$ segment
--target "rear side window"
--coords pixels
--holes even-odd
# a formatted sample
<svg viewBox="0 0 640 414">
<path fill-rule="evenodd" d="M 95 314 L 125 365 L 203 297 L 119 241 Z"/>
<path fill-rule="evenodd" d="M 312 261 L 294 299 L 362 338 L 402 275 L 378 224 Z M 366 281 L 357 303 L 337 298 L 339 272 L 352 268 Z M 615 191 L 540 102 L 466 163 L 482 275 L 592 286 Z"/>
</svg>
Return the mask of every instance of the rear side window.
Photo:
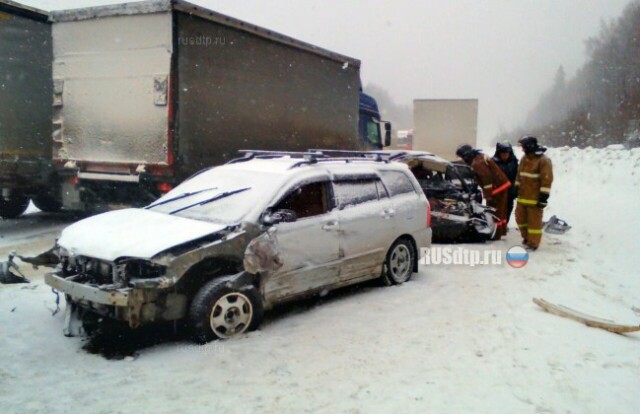
<svg viewBox="0 0 640 414">
<path fill-rule="evenodd" d="M 416 191 L 413 185 L 408 177 L 403 172 L 399 171 L 380 171 L 380 173 L 382 180 L 389 192 L 392 197 L 402 194 L 411 193 L 415 193 Z"/>
<path fill-rule="evenodd" d="M 339 181 L 334 183 L 334 193 L 336 204 L 339 209 L 345 209 L 360 204 L 376 200 L 378 200 L 378 190 L 375 181 L 370 179 L 366 179 L 362 180 L 351 180 Z"/>
</svg>

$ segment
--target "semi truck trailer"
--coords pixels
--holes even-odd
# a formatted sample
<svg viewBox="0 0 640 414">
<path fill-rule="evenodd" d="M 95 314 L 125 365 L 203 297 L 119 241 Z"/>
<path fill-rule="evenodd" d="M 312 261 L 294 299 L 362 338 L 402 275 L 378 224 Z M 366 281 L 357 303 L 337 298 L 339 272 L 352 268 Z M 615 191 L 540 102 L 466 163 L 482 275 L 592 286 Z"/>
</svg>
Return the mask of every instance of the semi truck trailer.
<svg viewBox="0 0 640 414">
<path fill-rule="evenodd" d="M 61 184 L 61 197 L 64 208 L 78 210 L 102 210 L 121 206 L 146 205 L 201 168 L 221 164 L 237 156 L 239 149 L 304 151 L 309 148 L 357 150 L 389 145 L 390 125 L 381 120 L 375 100 L 361 92 L 360 61 L 218 13 L 180 0 L 155 0 L 141 2 L 52 12 L 53 61 L 52 94 L 47 101 L 53 101 L 52 130 L 53 162 Z"/>
<path fill-rule="evenodd" d="M 27 208 L 31 199 L 41 210 L 54 211 L 60 208 L 59 190 L 52 162 L 51 146 L 52 86 L 51 76 L 52 54 L 51 25 L 46 12 L 10 1 L 0 0 L 0 218 L 13 218 L 22 214 Z"/>
</svg>

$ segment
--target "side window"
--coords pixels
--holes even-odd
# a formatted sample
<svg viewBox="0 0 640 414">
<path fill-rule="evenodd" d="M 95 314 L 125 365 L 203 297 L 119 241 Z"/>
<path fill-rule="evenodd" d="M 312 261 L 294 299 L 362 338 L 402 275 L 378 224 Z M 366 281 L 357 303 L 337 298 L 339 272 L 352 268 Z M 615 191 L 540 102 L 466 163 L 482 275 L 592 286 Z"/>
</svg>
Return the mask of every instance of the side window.
<svg viewBox="0 0 640 414">
<path fill-rule="evenodd" d="M 296 189 L 273 207 L 273 211 L 284 209 L 288 209 L 294 211 L 298 219 L 315 216 L 327 213 L 329 211 L 328 194 L 328 182 L 317 182 L 304 185 Z"/>
<path fill-rule="evenodd" d="M 381 177 L 386 187 L 389 191 L 391 197 L 401 194 L 416 192 L 414 187 L 410 180 L 403 172 L 399 171 L 380 171 Z"/>
<path fill-rule="evenodd" d="M 378 200 L 378 190 L 375 181 L 371 179 L 366 179 L 364 180 L 355 180 L 339 181 L 334 183 L 334 192 L 336 204 L 339 209 L 343 209 L 371 201 Z"/>
</svg>

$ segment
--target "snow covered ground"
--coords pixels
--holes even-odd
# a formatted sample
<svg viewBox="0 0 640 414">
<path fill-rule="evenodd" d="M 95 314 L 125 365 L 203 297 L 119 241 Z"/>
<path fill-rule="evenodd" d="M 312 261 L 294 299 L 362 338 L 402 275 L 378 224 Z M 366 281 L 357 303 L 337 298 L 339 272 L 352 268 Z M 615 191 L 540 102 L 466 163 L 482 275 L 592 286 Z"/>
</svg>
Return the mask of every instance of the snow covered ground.
<svg viewBox="0 0 640 414">
<path fill-rule="evenodd" d="M 42 252 L 52 247 L 61 230 L 74 221 L 78 219 L 78 215 L 70 213 L 47 213 L 41 211 L 31 203 L 26 212 L 18 219 L 4 220 L 0 220 L 0 260 L 4 260 L 9 252 L 15 250 L 24 255 L 35 254 Z"/>
<path fill-rule="evenodd" d="M 246 412 L 333 412 L 562 413 L 637 413 L 640 405 L 640 334 L 617 335 L 543 312 L 530 300 L 536 296 L 622 323 L 640 324 L 640 281 L 635 250 L 640 220 L 640 150 L 550 149 L 556 177 L 546 217 L 556 214 L 574 227 L 567 235 L 544 235 L 542 246 L 523 269 L 510 268 L 507 264 L 486 267 L 442 266 L 423 267 L 410 283 L 392 288 L 369 286 L 335 294 L 271 313 L 260 330 L 237 340 L 195 346 L 185 340 L 173 340 L 139 350 L 136 356 L 113 361 L 83 350 L 83 339 L 62 337 L 63 315 L 50 316 L 55 304 L 51 291 L 41 280 L 42 271 L 28 271 L 34 282 L 30 285 L 0 285 L 0 323 L 4 333 L 0 341 L 0 413 L 97 412 Z M 506 250 L 521 240 L 513 229 L 505 241 L 467 248 Z"/>
</svg>

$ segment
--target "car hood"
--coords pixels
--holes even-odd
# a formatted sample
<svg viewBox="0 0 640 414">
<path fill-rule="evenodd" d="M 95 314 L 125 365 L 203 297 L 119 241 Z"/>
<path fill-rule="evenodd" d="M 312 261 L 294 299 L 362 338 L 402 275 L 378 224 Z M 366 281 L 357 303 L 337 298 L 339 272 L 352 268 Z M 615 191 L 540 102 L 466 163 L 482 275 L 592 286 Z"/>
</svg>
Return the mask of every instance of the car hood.
<svg viewBox="0 0 640 414">
<path fill-rule="evenodd" d="M 143 259 L 148 259 L 170 248 L 208 235 L 220 231 L 228 226 L 165 214 L 143 209 L 126 209 L 109 212 L 88 218 L 71 225 L 64 229 L 58 241 L 58 245 L 67 250 L 70 254 L 91 257 L 107 261 L 113 261 L 121 257 L 133 257 Z"/>
</svg>

